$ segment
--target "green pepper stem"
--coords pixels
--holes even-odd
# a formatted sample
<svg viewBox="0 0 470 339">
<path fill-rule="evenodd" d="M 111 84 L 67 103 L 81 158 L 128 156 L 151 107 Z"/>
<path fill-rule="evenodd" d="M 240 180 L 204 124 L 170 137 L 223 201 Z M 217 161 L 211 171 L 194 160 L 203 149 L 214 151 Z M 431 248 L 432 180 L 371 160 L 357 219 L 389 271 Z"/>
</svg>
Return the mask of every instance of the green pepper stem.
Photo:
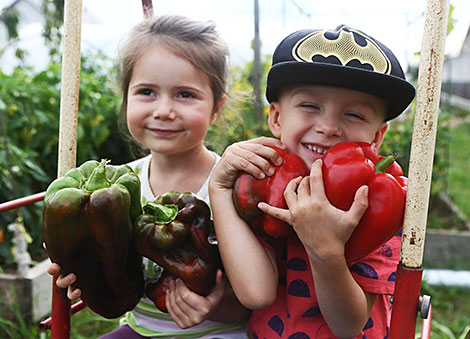
<svg viewBox="0 0 470 339">
<path fill-rule="evenodd" d="M 94 168 L 87 181 L 85 184 L 84 188 L 89 191 L 93 191 L 104 188 L 110 187 L 110 183 L 107 179 L 106 174 L 106 166 L 109 161 L 105 159 L 102 159 L 99 165 L 95 168 Z"/>
<path fill-rule="evenodd" d="M 151 201 L 146 203 L 143 208 L 144 212 L 145 213 L 153 215 L 155 218 L 155 222 L 159 224 L 167 224 L 175 220 L 178 213 L 178 206 L 173 204 L 162 205 L 154 202 L 155 201 Z"/>
<path fill-rule="evenodd" d="M 376 174 L 379 173 L 383 173 L 393 164 L 396 159 L 396 154 L 392 154 L 387 156 L 386 157 L 379 161 L 375 164 L 376 170 Z"/>
</svg>

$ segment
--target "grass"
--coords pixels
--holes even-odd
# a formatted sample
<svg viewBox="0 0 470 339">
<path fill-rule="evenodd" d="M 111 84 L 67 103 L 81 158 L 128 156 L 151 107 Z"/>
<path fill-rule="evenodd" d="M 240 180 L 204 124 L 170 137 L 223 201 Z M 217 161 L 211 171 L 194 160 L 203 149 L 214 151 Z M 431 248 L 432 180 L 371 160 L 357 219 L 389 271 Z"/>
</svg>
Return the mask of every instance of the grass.
<svg viewBox="0 0 470 339">
<path fill-rule="evenodd" d="M 89 309 L 85 308 L 71 317 L 71 323 L 70 338 L 77 339 L 95 339 L 115 329 L 119 326 L 119 319 L 106 319 L 94 313 Z M 45 339 L 50 338 L 50 331 L 40 332 L 39 330 L 38 323 L 29 323 L 25 322 L 21 315 L 17 306 L 10 306 L 12 312 L 14 316 L 14 320 L 9 320 L 0 318 L 0 338 L 20 339 L 31 338 L 38 338 Z"/>
<path fill-rule="evenodd" d="M 430 286 L 423 281 L 421 294 L 426 294 L 431 296 L 431 301 L 433 308 L 433 312 L 431 334 L 431 339 L 465 339 L 470 338 L 470 288 L 465 288 L 434 286 Z M 420 338 L 421 328 L 421 322 L 418 318 L 417 331 L 417 338 Z"/>
<path fill-rule="evenodd" d="M 470 173 L 469 171 L 470 157 L 470 123 L 467 118 L 461 123 L 449 129 L 447 136 L 446 134 L 447 144 L 444 152 L 446 159 L 445 161 L 447 165 L 440 181 L 441 188 L 440 189 L 451 197 L 453 202 L 461 211 L 467 219 L 470 219 L 470 189 L 467 188 L 470 186 Z M 461 219 L 452 214 L 449 214 L 446 208 L 442 210 L 436 204 L 436 208 L 431 207 L 429 211 L 428 220 L 428 228 L 439 229 L 467 230 Z"/>
<path fill-rule="evenodd" d="M 454 288 L 430 286 L 423 280 L 421 294 L 426 294 L 432 296 L 433 314 L 431 339 L 469 339 L 470 327 L 470 289 L 462 288 Z M 84 309 L 72 316 L 70 337 L 76 339 L 94 339 L 111 331 L 119 326 L 118 319 L 111 320 L 105 319 L 95 314 L 88 309 Z M 22 339 L 25 338 L 38 338 L 45 339 L 50 338 L 50 331 L 40 334 L 37 323 L 29 324 L 22 319 L 17 307 L 12 307 L 12 311 L 15 315 L 15 320 L 10 321 L 0 318 L 0 338 Z M 421 328 L 421 319 L 418 317 L 417 322 L 416 338 L 420 338 Z"/>
<path fill-rule="evenodd" d="M 100 336 L 110 332 L 115 329 L 119 326 L 119 319 L 106 319 L 94 313 L 90 309 L 86 308 L 71 316 L 71 338 L 83 339 L 90 338 L 97 338 Z"/>
<path fill-rule="evenodd" d="M 454 201 L 468 218 L 470 218 L 470 172 L 469 174 L 470 166 L 470 122 L 466 122 L 452 129 L 451 133 L 452 133 L 449 143 L 449 157 L 450 157 L 448 173 L 448 193 L 453 197 Z"/>
</svg>

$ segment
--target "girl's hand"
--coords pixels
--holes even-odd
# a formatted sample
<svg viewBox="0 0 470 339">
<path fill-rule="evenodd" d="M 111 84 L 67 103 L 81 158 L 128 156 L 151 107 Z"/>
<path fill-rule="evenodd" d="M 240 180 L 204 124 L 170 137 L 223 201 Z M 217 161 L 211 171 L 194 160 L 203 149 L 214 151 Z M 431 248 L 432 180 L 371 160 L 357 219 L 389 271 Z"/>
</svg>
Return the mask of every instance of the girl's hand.
<svg viewBox="0 0 470 339">
<path fill-rule="evenodd" d="M 262 180 L 266 175 L 271 176 L 274 172 L 274 168 L 271 166 L 270 161 L 276 165 L 282 164 L 282 157 L 273 149 L 268 146 L 274 146 L 285 150 L 285 146 L 278 139 L 265 137 L 261 137 L 254 139 L 235 143 L 227 147 L 213 173 L 211 177 L 210 185 L 214 188 L 219 188 L 231 190 L 234 182 L 240 171 L 246 172 Z"/>
<path fill-rule="evenodd" d="M 205 297 L 198 294 L 192 291 L 187 287 L 180 278 L 170 283 L 170 288 L 166 296 L 166 306 L 169 313 L 178 326 L 183 329 L 197 325 L 207 319 L 219 305 L 225 293 L 227 282 L 221 270 L 218 270 L 216 277 L 216 283 L 209 295 Z"/>
<path fill-rule="evenodd" d="M 282 220 L 292 225 L 312 261 L 319 260 L 323 261 L 341 256 L 344 257 L 344 247 L 368 206 L 367 192 L 368 194 L 368 186 L 361 186 L 357 191 L 351 208 L 347 211 L 340 210 L 330 204 L 325 194 L 322 177 L 321 160 L 317 160 L 312 165 L 310 175 L 306 177 L 293 179 L 288 185 L 284 193 L 288 209 L 281 209 L 270 206 L 265 203 L 260 203 L 259 207 L 263 212 Z"/>
<path fill-rule="evenodd" d="M 67 297 L 71 300 L 73 300 L 78 299 L 81 295 L 81 290 L 77 288 L 73 289 L 71 285 L 76 281 L 76 275 L 72 273 L 71 273 L 66 276 L 65 277 L 61 275 L 57 280 L 56 283 L 57 287 L 62 288 L 66 288 L 68 289 L 67 293 Z M 55 275 L 61 272 L 61 268 L 58 264 L 54 263 L 52 263 L 48 268 L 48 273 L 51 275 Z"/>
</svg>

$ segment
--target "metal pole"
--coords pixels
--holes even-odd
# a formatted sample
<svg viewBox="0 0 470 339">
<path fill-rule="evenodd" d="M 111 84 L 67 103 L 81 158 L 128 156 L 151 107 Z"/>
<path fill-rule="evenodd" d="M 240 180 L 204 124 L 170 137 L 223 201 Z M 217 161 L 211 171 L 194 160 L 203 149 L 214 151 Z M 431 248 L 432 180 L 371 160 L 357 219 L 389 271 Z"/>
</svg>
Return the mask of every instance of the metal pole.
<svg viewBox="0 0 470 339">
<path fill-rule="evenodd" d="M 76 167 L 76 156 L 78 113 L 80 74 L 81 27 L 82 11 L 82 0 L 66 0 L 64 11 L 64 37 L 62 67 L 59 136 L 58 171 L 58 177 L 62 176 L 70 169 Z M 66 295 L 66 289 L 60 289 L 55 286 L 58 274 L 53 277 L 51 339 L 66 339 L 70 337 L 70 301 Z"/>
<path fill-rule="evenodd" d="M 409 179 L 404 221 L 400 262 L 398 269 L 392 313 L 390 339 L 403 338 L 414 338 L 416 325 L 417 310 L 422 274 L 422 266 L 429 198 L 437 126 L 445 43 L 449 6 L 449 0 L 428 0 L 425 15 L 424 29 L 420 60 L 414 123 L 410 156 Z M 403 322 L 408 322 L 404 326 Z"/>
</svg>

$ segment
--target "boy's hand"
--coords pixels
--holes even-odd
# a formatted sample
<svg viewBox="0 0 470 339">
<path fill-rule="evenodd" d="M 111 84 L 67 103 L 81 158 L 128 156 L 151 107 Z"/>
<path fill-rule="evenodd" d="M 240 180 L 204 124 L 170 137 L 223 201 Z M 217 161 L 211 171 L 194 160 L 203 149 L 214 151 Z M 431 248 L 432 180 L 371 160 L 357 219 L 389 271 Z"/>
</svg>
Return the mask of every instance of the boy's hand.
<svg viewBox="0 0 470 339">
<path fill-rule="evenodd" d="M 219 188 L 227 190 L 231 190 L 238 174 L 241 171 L 247 172 L 257 178 L 262 179 L 267 175 L 269 176 L 274 173 L 274 168 L 271 166 L 270 161 L 276 165 L 282 164 L 282 157 L 273 149 L 268 146 L 274 146 L 285 150 L 285 146 L 277 139 L 264 137 L 254 139 L 232 144 L 227 148 L 212 175 L 210 185 L 214 188 Z"/>
<path fill-rule="evenodd" d="M 73 289 L 71 285 L 76 281 L 76 277 L 75 274 L 71 273 L 66 276 L 65 277 L 61 275 L 57 280 L 56 283 L 57 287 L 62 288 L 66 288 L 68 289 L 67 293 L 67 297 L 71 300 L 73 300 L 78 299 L 81 295 L 81 290 L 77 288 Z M 51 275 L 56 275 L 56 274 L 60 273 L 61 268 L 58 264 L 54 263 L 52 263 L 48 268 L 48 273 Z"/>
<path fill-rule="evenodd" d="M 357 191 L 351 208 L 347 211 L 340 210 L 330 204 L 325 194 L 322 177 L 321 160 L 317 160 L 312 165 L 310 175 L 303 178 L 296 178 L 289 183 L 284 193 L 288 209 L 281 209 L 270 206 L 265 203 L 260 203 L 259 208 L 266 213 L 282 220 L 292 225 L 312 261 L 318 260 L 322 261 L 342 256 L 344 257 L 344 247 L 368 206 L 367 192 L 368 194 L 368 186 L 361 186 Z"/>
<path fill-rule="evenodd" d="M 223 275 L 222 271 L 218 270 L 216 277 L 216 283 L 209 295 L 205 297 L 198 294 L 192 291 L 187 287 L 180 278 L 170 283 L 170 288 L 166 296 L 166 305 L 168 312 L 179 327 L 183 329 L 197 325 L 207 319 L 219 305 L 224 295 L 226 288 L 226 279 Z"/>
</svg>

